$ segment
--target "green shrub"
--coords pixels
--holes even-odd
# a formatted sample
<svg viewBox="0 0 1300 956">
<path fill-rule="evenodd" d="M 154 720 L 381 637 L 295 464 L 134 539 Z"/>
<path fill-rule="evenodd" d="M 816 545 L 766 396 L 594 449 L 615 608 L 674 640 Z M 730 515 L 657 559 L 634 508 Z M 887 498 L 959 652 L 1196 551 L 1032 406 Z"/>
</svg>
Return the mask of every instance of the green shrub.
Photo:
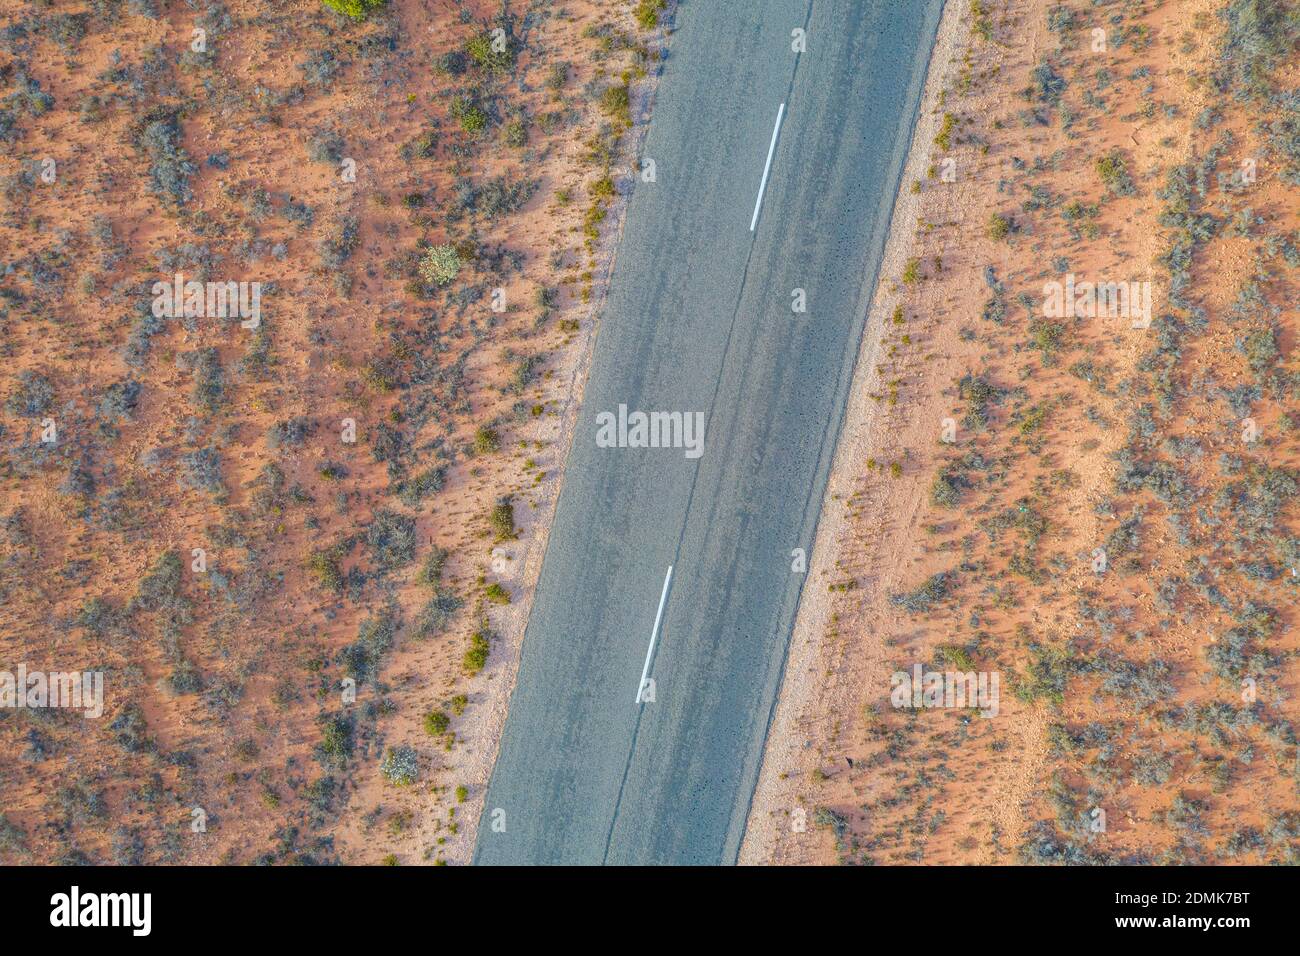
<svg viewBox="0 0 1300 956">
<path fill-rule="evenodd" d="M 988 42 L 992 37 L 992 20 L 987 8 L 981 0 L 971 0 L 970 7 L 970 13 L 972 24 L 972 32 L 982 40 Z"/>
<path fill-rule="evenodd" d="M 1136 190 L 1122 152 L 1116 149 L 1104 156 L 1097 159 L 1095 165 L 1097 172 L 1103 183 L 1113 195 L 1126 196 L 1134 194 Z"/>
<path fill-rule="evenodd" d="M 327 128 L 321 128 L 313 131 L 307 142 L 308 156 L 311 161 L 330 164 L 338 164 L 344 157 L 345 143 L 341 136 L 335 131 Z"/>
<path fill-rule="evenodd" d="M 1032 74 L 1033 83 L 1029 92 L 1030 98 L 1036 98 L 1051 106 L 1059 105 L 1061 97 L 1067 85 L 1066 81 L 1054 68 L 1050 63 L 1044 62 L 1035 68 Z"/>
<path fill-rule="evenodd" d="M 634 12 L 634 16 L 638 24 L 644 29 L 653 29 L 658 26 L 660 12 L 666 8 L 666 0 L 639 0 Z"/>
<path fill-rule="evenodd" d="M 549 65 L 547 70 L 545 82 L 545 86 L 552 91 L 559 91 L 564 87 L 568 79 L 569 67 L 567 63 L 556 62 Z"/>
<path fill-rule="evenodd" d="M 956 125 L 956 118 L 954 114 L 950 113 L 945 113 L 940 131 L 936 136 L 934 141 L 945 153 L 951 149 L 951 137 Z"/>
<path fill-rule="evenodd" d="M 342 592 L 344 580 L 339 564 L 339 557 L 334 549 L 326 549 L 313 552 L 308 560 L 308 572 L 317 585 L 326 590 L 336 593 Z"/>
<path fill-rule="evenodd" d="M 494 506 L 489 516 L 489 524 L 491 529 L 495 534 L 498 540 L 504 540 L 514 538 L 516 534 L 514 523 L 514 514 L 513 505 L 509 499 L 503 499 Z"/>
<path fill-rule="evenodd" d="M 328 8 L 357 21 L 364 20 L 370 12 L 383 6 L 387 0 L 322 0 L 323 4 Z"/>
<path fill-rule="evenodd" d="M 470 647 L 465 651 L 462 662 L 464 670 L 468 675 L 473 676 L 481 672 L 486 665 L 490 651 L 490 634 L 485 630 L 479 630 L 471 636 Z"/>
<path fill-rule="evenodd" d="M 477 35 L 469 40 L 466 45 L 465 53 L 474 64 L 490 73 L 499 74 L 509 72 L 514 64 L 514 50 L 509 38 L 506 38 L 502 49 L 494 49 L 492 34 L 486 33 Z"/>
<path fill-rule="evenodd" d="M 1234 0 L 1218 10 L 1218 15 L 1225 23 L 1226 28 L 1220 52 L 1220 66 L 1216 73 L 1216 86 L 1223 92 L 1231 92 L 1239 98 L 1267 97 L 1273 94 L 1270 75 L 1279 62 L 1291 55 L 1300 30 L 1300 21 L 1283 0 Z"/>
<path fill-rule="evenodd" d="M 137 144 L 149 163 L 150 190 L 164 203 L 176 210 L 184 206 L 193 198 L 188 180 L 198 169 L 190 160 L 182 145 L 183 135 L 177 116 L 173 111 L 160 114 L 156 110 L 146 121 L 138 136 Z"/>
<path fill-rule="evenodd" d="M 181 659 L 175 666 L 167 679 L 172 692 L 179 695 L 199 693 L 203 688 L 202 678 L 196 666 L 187 659 Z"/>
<path fill-rule="evenodd" d="M 26 845 L 26 833 L 20 827 L 8 820 L 4 813 L 0 811 L 0 851 L 26 857 L 29 852 Z"/>
<path fill-rule="evenodd" d="M 461 258 L 454 246 L 445 243 L 432 246 L 420 260 L 419 267 L 420 275 L 426 282 L 442 286 L 447 285 L 456 278 L 462 264 Z"/>
<path fill-rule="evenodd" d="M 974 671 L 977 667 L 969 648 L 958 645 L 940 645 L 936 650 L 936 655 L 945 666 L 962 672 Z"/>
<path fill-rule="evenodd" d="M 959 398 L 967 402 L 967 413 L 963 419 L 963 425 L 973 431 L 983 430 L 988 425 L 990 418 L 989 407 L 1000 402 L 1005 394 L 1004 390 L 992 384 L 982 377 L 967 374 L 958 381 Z"/>
<path fill-rule="evenodd" d="M 1011 218 L 998 213 L 993 213 L 990 217 L 987 226 L 986 232 L 989 238 L 995 241 L 1000 241 L 1005 239 L 1012 233 L 1014 224 Z"/>
<path fill-rule="evenodd" d="M 627 82 L 605 88 L 601 98 L 601 108 L 608 115 L 621 121 L 626 125 L 631 125 L 630 102 L 630 89 Z"/>
<path fill-rule="evenodd" d="M 477 133 L 486 128 L 489 120 L 488 114 L 477 104 L 467 97 L 458 96 L 453 99 L 450 109 L 451 113 L 459 122 L 463 131 L 470 133 Z"/>
<path fill-rule="evenodd" d="M 353 721 L 348 715 L 339 714 L 323 718 L 322 723 L 322 739 L 316 750 L 316 755 L 319 762 L 328 767 L 341 767 L 353 753 Z"/>
<path fill-rule="evenodd" d="M 9 398 L 6 403 L 6 409 L 15 416 L 34 418 L 40 416 L 52 406 L 54 401 L 54 393 L 48 378 L 26 369 L 19 375 L 20 387 Z"/>
<path fill-rule="evenodd" d="M 1064 652 L 1058 649 L 1034 644 L 1031 648 L 1034 657 L 1029 664 L 1025 677 L 1015 680 L 1015 696 L 1026 703 L 1031 703 L 1041 697 L 1058 704 L 1063 703 L 1065 690 L 1071 671 L 1071 662 Z"/>
<path fill-rule="evenodd" d="M 441 736 L 447 732 L 450 726 L 450 718 L 444 711 L 432 711 L 426 714 L 424 720 L 424 730 L 431 736 Z"/>
<path fill-rule="evenodd" d="M 523 148 L 527 143 L 528 139 L 527 124 L 521 120 L 513 120 L 506 125 L 504 131 L 504 139 L 507 146 L 514 148 Z"/>
<path fill-rule="evenodd" d="M 436 154 L 439 141 L 438 131 L 433 128 L 422 132 L 406 142 L 399 150 L 400 157 L 405 161 L 409 162 L 415 159 L 426 159 L 433 158 Z"/>
</svg>

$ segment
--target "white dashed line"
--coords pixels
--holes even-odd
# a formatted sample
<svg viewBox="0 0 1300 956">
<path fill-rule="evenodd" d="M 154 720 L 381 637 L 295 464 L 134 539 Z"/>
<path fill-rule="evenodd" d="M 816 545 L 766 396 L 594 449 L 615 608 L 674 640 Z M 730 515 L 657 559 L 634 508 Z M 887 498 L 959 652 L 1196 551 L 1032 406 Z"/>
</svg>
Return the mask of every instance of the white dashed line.
<svg viewBox="0 0 1300 956">
<path fill-rule="evenodd" d="M 642 702 L 642 694 L 645 688 L 664 608 L 669 589 L 672 573 L 672 566 L 668 566 L 660 601 L 656 615 L 641 677 L 638 687 L 635 703 L 639 706 Z"/>
<path fill-rule="evenodd" d="M 751 222 L 750 231 L 754 230 L 757 222 L 765 189 L 768 179 L 775 148 L 784 111 L 785 103 L 780 103 L 762 178 Z"/>
</svg>

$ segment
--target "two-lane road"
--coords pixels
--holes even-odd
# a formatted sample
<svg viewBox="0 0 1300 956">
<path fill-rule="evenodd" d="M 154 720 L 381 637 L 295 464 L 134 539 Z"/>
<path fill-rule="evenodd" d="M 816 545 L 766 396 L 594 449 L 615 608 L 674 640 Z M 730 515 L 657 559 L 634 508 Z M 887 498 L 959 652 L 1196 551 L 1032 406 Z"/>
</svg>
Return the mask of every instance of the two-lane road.
<svg viewBox="0 0 1300 956">
<path fill-rule="evenodd" d="M 479 863 L 733 863 L 737 857 L 804 575 L 792 569 L 794 550 L 810 548 L 942 0 L 758 0 L 683 4 L 643 154 L 656 162 L 656 182 L 638 184 L 630 203 L 613 280 L 523 648 L 517 684 L 481 819 L 475 858 Z M 630 412 L 702 413 L 707 428 L 701 456 L 680 447 L 610 447 L 597 433 L 622 404 Z M 644 670 L 647 701 L 637 701 Z"/>
</svg>

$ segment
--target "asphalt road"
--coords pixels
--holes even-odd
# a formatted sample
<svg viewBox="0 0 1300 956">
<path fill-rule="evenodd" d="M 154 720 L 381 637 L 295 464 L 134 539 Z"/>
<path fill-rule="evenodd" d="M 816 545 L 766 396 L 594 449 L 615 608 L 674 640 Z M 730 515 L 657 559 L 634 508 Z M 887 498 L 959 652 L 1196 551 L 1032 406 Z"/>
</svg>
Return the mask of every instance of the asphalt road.
<svg viewBox="0 0 1300 956">
<path fill-rule="evenodd" d="M 727 0 L 681 5 L 643 154 L 656 164 L 656 182 L 636 184 L 523 648 L 518 680 L 480 823 L 475 862 L 486 864 L 720 864 L 737 858 L 805 574 L 792 572 L 792 549 L 810 549 L 901 169 L 942 5 L 940 0 Z M 633 411 L 703 412 L 707 427 L 702 456 L 688 459 L 682 448 L 597 447 L 598 413 L 616 413 L 620 404 Z M 654 701 L 636 702 L 668 567 L 674 570 L 650 667 Z M 770 150 L 770 170 L 755 228 L 750 227 Z M 806 30 L 807 52 L 792 52 L 794 29 Z M 807 312 L 792 311 L 795 289 L 805 290 Z M 782 103 L 785 108 L 774 150 L 773 131 Z"/>
</svg>

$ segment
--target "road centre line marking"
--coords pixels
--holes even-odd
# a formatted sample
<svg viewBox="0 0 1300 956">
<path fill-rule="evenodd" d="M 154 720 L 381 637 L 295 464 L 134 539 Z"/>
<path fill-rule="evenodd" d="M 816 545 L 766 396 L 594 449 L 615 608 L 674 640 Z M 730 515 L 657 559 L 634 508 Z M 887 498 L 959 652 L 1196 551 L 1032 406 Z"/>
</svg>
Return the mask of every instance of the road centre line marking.
<svg viewBox="0 0 1300 956">
<path fill-rule="evenodd" d="M 760 211 L 761 204 L 766 186 L 783 116 L 785 104 L 781 103 L 779 107 L 759 190 L 751 222 L 750 231 L 754 231 Z"/>
<path fill-rule="evenodd" d="M 637 691 L 635 703 L 639 706 L 642 702 L 641 698 L 646 682 L 659 630 L 662 615 L 669 589 L 672 573 L 672 566 L 668 566 L 661 597 L 653 626 L 650 641 Z"/>
</svg>

